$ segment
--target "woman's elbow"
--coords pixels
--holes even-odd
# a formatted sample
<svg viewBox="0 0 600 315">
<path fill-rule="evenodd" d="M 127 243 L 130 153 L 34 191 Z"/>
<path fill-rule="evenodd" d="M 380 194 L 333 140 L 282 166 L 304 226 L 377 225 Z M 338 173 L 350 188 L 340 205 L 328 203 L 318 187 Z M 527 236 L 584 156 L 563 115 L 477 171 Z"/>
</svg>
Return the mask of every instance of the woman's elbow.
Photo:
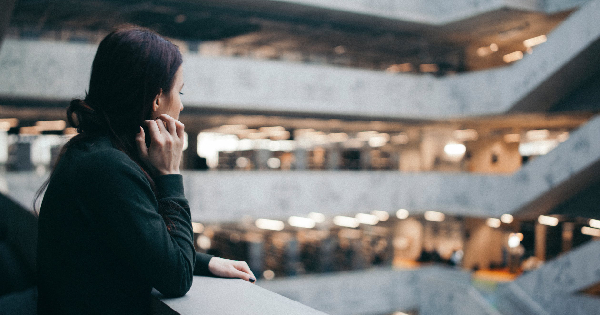
<svg viewBox="0 0 600 315">
<path fill-rule="evenodd" d="M 166 287 L 159 291 L 166 297 L 175 298 L 184 296 L 190 289 L 192 285 L 193 281 L 193 273 L 189 270 L 187 270 L 179 275 L 179 281 L 172 281 L 170 285 Z"/>
</svg>

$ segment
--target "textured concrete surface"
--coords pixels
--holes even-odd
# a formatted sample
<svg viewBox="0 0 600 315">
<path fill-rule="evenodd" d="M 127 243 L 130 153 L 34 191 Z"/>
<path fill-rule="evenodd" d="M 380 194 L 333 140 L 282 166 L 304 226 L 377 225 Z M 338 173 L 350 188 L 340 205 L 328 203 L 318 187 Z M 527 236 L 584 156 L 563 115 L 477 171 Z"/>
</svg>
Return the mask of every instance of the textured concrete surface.
<svg viewBox="0 0 600 315">
<path fill-rule="evenodd" d="M 600 38 L 600 0 L 595 0 L 586 4 L 549 34 L 547 42 L 534 49 L 534 53 L 508 67 L 439 78 L 428 75 L 396 74 L 375 71 L 348 69 L 324 65 L 311 65 L 277 61 L 263 61 L 239 58 L 211 57 L 189 54 L 185 56 L 184 71 L 186 85 L 183 103 L 189 107 L 197 107 L 236 110 L 313 113 L 375 117 L 433 119 L 506 113 L 526 98 L 528 108 L 548 106 L 569 92 L 571 88 L 561 89 L 544 83 L 552 76 L 554 82 L 574 82 L 588 77 L 593 69 L 573 73 L 562 71 L 578 61 L 579 54 L 598 56 L 599 45 L 591 45 Z M 91 65 L 96 46 L 87 44 L 6 40 L 0 52 L 0 99 L 69 100 L 75 97 L 83 97 L 88 84 Z M 583 57 L 581 63 L 585 64 L 589 57 Z"/>
<path fill-rule="evenodd" d="M 363 15 L 419 23 L 439 25 L 455 22 L 477 15 L 504 8 L 544 12 L 552 12 L 566 10 L 582 4 L 586 0 L 550 1 L 524 0 L 456 0 L 452 1 L 436 0 L 338 0 L 269 0 L 273 2 L 284 2 L 333 10 L 349 12 Z"/>
<path fill-rule="evenodd" d="M 596 263 L 600 257 L 600 241 L 595 240 L 582 246 L 545 264 L 539 269 L 523 275 L 513 282 L 502 286 L 498 293 L 498 306 L 504 313 L 523 314 L 597 314 L 600 307 L 600 298 L 584 295 L 579 292 L 600 282 L 600 266 Z"/>
<path fill-rule="evenodd" d="M 392 213 L 401 208 L 406 208 L 413 213 L 428 210 L 436 210 L 451 214 L 487 217 L 498 217 L 505 213 L 514 213 L 529 207 L 548 211 L 577 192 L 578 185 L 597 178 L 599 173 L 588 171 L 599 164 L 600 158 L 600 142 L 596 140 L 600 132 L 600 115 L 571 134 L 569 139 L 547 154 L 530 162 L 513 175 L 487 175 L 463 173 L 406 173 L 391 171 L 289 171 L 259 171 L 255 172 L 233 171 L 184 172 L 184 184 L 194 220 L 205 222 L 237 221 L 243 216 L 287 219 L 291 215 L 305 215 L 314 211 L 323 213 L 329 216 L 345 214 L 352 215 L 377 209 Z M 31 173 L 0 173 L 0 190 L 26 207 L 31 208 L 33 197 L 45 178 Z"/>
<path fill-rule="evenodd" d="M 173 310 L 182 315 L 202 314 L 213 315 L 236 315 L 240 314 L 259 315 L 278 315 L 282 314 L 297 315 L 312 315 L 325 314 L 300 303 L 289 299 L 283 296 L 260 287 L 239 279 L 225 279 L 195 276 L 192 287 L 186 295 L 180 298 L 161 298 L 161 300 Z M 154 292 L 159 296 L 158 292 Z"/>
</svg>

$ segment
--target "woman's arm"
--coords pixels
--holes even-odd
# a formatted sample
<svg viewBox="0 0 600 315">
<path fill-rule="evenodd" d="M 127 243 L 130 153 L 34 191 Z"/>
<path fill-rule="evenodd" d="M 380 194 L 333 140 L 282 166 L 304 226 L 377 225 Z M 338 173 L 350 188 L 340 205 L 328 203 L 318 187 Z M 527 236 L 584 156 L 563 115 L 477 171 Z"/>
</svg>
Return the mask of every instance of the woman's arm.
<svg viewBox="0 0 600 315">
<path fill-rule="evenodd" d="M 93 227 L 90 233 L 98 233 L 100 239 L 104 240 L 106 246 L 113 251 L 122 263 L 126 265 L 144 281 L 167 296 L 182 296 L 188 291 L 192 284 L 195 255 L 190 213 L 187 201 L 184 196 L 182 175 L 167 175 L 159 176 L 155 179 L 156 195 L 139 167 L 121 151 L 111 150 L 100 152 L 86 161 L 89 165 L 78 175 L 83 177 L 81 182 L 89 183 L 80 187 L 82 208 Z M 167 230 L 165 221 L 171 225 L 171 231 Z M 163 216 L 159 215 L 159 206 L 162 210 Z"/>
</svg>

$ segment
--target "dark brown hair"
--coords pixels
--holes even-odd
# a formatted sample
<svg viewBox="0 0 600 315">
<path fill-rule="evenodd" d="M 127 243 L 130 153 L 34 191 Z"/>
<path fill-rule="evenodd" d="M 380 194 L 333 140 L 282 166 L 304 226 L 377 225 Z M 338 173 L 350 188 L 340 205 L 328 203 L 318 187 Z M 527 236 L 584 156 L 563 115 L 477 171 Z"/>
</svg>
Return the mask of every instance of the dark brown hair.
<svg viewBox="0 0 600 315">
<path fill-rule="evenodd" d="M 104 135 L 108 136 L 115 147 L 124 152 L 141 167 L 154 190 L 153 170 L 140 159 L 136 144 L 135 137 L 145 120 L 151 119 L 153 101 L 160 92 L 167 93 L 171 91 L 175 74 L 182 63 L 182 56 L 177 46 L 149 29 L 137 27 L 127 27 L 111 32 L 100 43 L 93 62 L 88 92 L 83 100 L 78 99 L 72 100 L 67 110 L 67 118 L 70 124 L 80 132 L 65 144 L 56 163 L 69 147 L 91 136 Z M 50 179 L 36 193 L 36 202 L 49 183 Z"/>
</svg>

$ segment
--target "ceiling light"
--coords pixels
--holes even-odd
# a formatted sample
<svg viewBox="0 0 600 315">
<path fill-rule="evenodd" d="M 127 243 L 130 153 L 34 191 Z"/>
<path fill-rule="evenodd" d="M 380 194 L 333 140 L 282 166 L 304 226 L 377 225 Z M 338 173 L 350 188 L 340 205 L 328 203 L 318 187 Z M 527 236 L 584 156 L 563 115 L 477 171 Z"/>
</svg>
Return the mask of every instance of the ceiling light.
<svg viewBox="0 0 600 315">
<path fill-rule="evenodd" d="M 355 228 L 359 226 L 359 223 L 357 219 L 351 217 L 341 216 L 335 216 L 333 219 L 333 223 L 336 225 L 346 227 Z"/>
<path fill-rule="evenodd" d="M 263 229 L 269 230 L 280 231 L 284 229 L 284 222 L 276 220 L 262 219 L 256 219 L 255 224 L 258 228 Z"/>
<path fill-rule="evenodd" d="M 444 221 L 445 217 L 445 216 L 443 213 L 434 211 L 426 211 L 424 214 L 425 219 L 428 221 L 440 222 Z"/>
<path fill-rule="evenodd" d="M 506 63 L 510 63 L 519 60 L 523 58 L 523 54 L 522 51 L 517 51 L 510 53 L 503 56 L 503 61 Z"/>
<path fill-rule="evenodd" d="M 509 224 L 513 222 L 513 216 L 509 214 L 503 214 L 500 219 L 503 223 Z"/>
<path fill-rule="evenodd" d="M 499 228 L 501 225 L 501 221 L 499 219 L 495 218 L 489 218 L 486 220 L 486 224 L 490 227 L 495 228 Z"/>
<path fill-rule="evenodd" d="M 288 222 L 291 226 L 305 228 L 313 228 L 315 225 L 315 221 L 313 220 L 314 219 L 295 216 L 291 216 L 288 220 Z"/>
<path fill-rule="evenodd" d="M 541 36 L 534 37 L 523 41 L 523 45 L 528 48 L 530 48 L 545 42 L 547 41 L 547 37 L 544 35 L 539 35 Z"/>
<path fill-rule="evenodd" d="M 363 224 L 372 225 L 376 225 L 379 221 L 378 217 L 375 215 L 363 213 L 358 213 L 355 217 L 358 222 Z"/>
<path fill-rule="evenodd" d="M 404 219 L 408 218 L 409 214 L 409 211 L 405 209 L 399 209 L 396 213 L 396 217 L 399 219 Z"/>
<path fill-rule="evenodd" d="M 541 224 L 550 226 L 554 226 L 558 225 L 559 221 L 559 219 L 555 217 L 540 215 L 538 218 L 538 222 Z"/>
</svg>

